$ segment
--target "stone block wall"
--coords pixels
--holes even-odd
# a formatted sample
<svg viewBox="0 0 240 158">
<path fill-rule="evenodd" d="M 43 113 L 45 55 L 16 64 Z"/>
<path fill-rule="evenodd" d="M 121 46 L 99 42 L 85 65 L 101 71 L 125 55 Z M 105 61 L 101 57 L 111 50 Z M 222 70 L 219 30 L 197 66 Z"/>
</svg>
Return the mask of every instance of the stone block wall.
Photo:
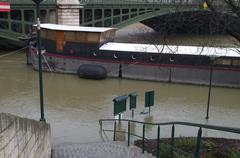
<svg viewBox="0 0 240 158">
<path fill-rule="evenodd" d="M 51 156 L 51 142 L 50 129 L 50 125 L 46 123 L 19 117 L 9 114 L 0 113 L 0 158 L 50 158 Z"/>
<path fill-rule="evenodd" d="M 58 24 L 69 25 L 75 26 L 79 26 L 79 13 L 80 5 L 79 0 L 57 0 L 57 7 L 58 5 L 57 14 Z"/>
</svg>

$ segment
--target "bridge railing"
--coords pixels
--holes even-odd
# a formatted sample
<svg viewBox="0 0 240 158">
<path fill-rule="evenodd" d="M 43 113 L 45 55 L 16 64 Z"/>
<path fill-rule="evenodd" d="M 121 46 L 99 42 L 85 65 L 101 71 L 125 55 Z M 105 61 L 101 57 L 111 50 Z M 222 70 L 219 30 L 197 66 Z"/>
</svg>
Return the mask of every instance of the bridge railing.
<svg viewBox="0 0 240 158">
<path fill-rule="evenodd" d="M 177 4 L 194 5 L 198 5 L 203 3 L 203 0 L 78 0 L 81 2 L 79 3 L 86 4 L 115 4 L 113 5 L 120 4 L 165 4 L 172 5 Z"/>
<path fill-rule="evenodd" d="M 160 130 L 162 127 L 169 126 L 171 127 L 170 150 L 170 154 L 172 158 L 174 157 L 174 152 L 178 151 L 175 144 L 175 138 L 176 132 L 175 125 L 184 126 L 185 126 L 185 131 L 188 126 L 189 128 L 193 127 L 198 128 L 198 131 L 196 137 L 196 145 L 193 153 L 190 153 L 191 157 L 195 158 L 199 158 L 200 156 L 200 152 L 202 137 L 202 129 L 214 130 L 216 131 L 227 132 L 236 134 L 240 134 L 240 128 L 236 128 L 219 126 L 210 125 L 193 123 L 185 122 L 176 122 L 156 123 L 151 123 L 132 120 L 124 119 L 101 119 L 100 121 L 99 119 L 100 129 L 101 131 L 112 132 L 113 132 L 113 141 L 116 141 L 116 134 L 119 133 L 123 133 L 127 134 L 127 138 L 128 146 L 130 145 L 130 136 L 134 136 L 140 138 L 141 140 L 142 153 L 144 153 L 145 149 L 145 143 L 147 139 L 146 136 L 145 131 L 146 131 L 145 127 L 148 126 L 155 126 L 157 127 L 156 146 L 156 157 L 159 158 L 160 152 Z M 140 125 L 142 125 L 142 135 L 138 135 L 137 133 L 132 132 L 131 125 L 132 123 Z M 127 133 L 125 130 L 121 130 L 117 129 L 117 123 L 118 121 L 120 126 L 123 123 L 127 123 Z M 103 128 L 103 123 L 106 122 L 112 122 L 113 124 L 113 129 L 107 129 Z"/>
</svg>

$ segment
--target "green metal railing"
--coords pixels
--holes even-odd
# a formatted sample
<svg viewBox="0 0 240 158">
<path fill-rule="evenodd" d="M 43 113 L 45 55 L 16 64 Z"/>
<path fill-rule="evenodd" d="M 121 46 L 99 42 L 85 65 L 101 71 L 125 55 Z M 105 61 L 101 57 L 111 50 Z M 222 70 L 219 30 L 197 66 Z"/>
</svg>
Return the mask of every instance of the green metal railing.
<svg viewBox="0 0 240 158">
<path fill-rule="evenodd" d="M 99 122 L 101 131 L 113 132 L 113 141 L 116 141 L 116 133 L 127 133 L 127 141 L 128 147 L 130 144 L 130 135 L 140 138 L 141 138 L 142 142 L 142 153 L 146 152 L 145 151 L 145 140 L 147 140 L 145 136 L 145 129 L 146 125 L 153 126 L 157 126 L 157 140 L 156 153 L 156 157 L 159 158 L 160 156 L 160 132 L 161 126 L 171 126 L 171 130 L 170 153 L 172 158 L 174 157 L 174 153 L 176 149 L 175 146 L 175 126 L 177 125 L 184 126 L 200 128 L 198 130 L 197 136 L 196 145 L 193 155 L 193 158 L 199 158 L 200 156 L 200 151 L 202 136 L 202 129 L 216 130 L 217 131 L 228 132 L 236 134 L 240 134 L 240 128 L 236 128 L 219 126 L 202 124 L 193 123 L 185 122 L 176 122 L 156 123 L 150 123 L 132 120 L 125 119 L 121 119 L 121 122 L 127 122 L 127 131 L 128 132 L 124 131 L 117 130 L 117 122 L 120 120 L 114 119 L 100 119 Z M 141 136 L 134 133 L 131 133 L 130 127 L 130 123 L 133 123 L 142 125 L 142 134 Z M 114 122 L 114 126 L 113 130 L 111 129 L 103 129 L 103 122 Z"/>
</svg>

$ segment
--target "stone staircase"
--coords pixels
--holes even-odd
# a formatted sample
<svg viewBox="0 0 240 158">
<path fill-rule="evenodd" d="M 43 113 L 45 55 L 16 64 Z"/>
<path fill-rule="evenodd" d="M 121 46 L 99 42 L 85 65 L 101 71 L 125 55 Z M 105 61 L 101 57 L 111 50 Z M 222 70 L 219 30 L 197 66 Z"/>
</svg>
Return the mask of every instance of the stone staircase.
<svg viewBox="0 0 240 158">
<path fill-rule="evenodd" d="M 126 143 L 127 142 L 123 142 L 115 141 L 116 142 L 110 141 L 105 142 L 90 143 L 82 144 L 71 144 L 61 145 L 54 148 L 53 151 L 52 158 L 154 158 L 151 154 L 147 153 L 143 154 L 141 149 L 135 146 L 132 146 L 128 147 Z"/>
</svg>

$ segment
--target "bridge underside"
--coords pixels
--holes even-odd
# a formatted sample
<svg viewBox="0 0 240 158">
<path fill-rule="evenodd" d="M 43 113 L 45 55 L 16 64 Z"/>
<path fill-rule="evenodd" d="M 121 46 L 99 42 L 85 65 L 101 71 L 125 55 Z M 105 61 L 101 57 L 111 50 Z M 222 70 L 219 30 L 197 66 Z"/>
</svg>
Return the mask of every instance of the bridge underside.
<svg viewBox="0 0 240 158">
<path fill-rule="evenodd" d="M 100 6 L 84 6 L 84 8 L 80 9 L 80 25 L 86 26 L 107 27 L 113 27 L 122 28 L 133 23 L 140 22 L 148 26 L 161 33 L 173 33 L 206 34 L 212 34 L 227 33 L 236 32 L 240 33 L 240 23 L 238 19 L 230 15 L 218 14 L 214 13 L 210 11 L 204 11 L 201 7 L 197 6 L 185 6 L 181 8 L 176 8 L 176 6 L 166 5 L 167 6 L 140 6 L 113 6 L 106 7 Z"/>
<path fill-rule="evenodd" d="M 167 33 L 190 34 L 216 34 L 229 33 L 229 31 L 234 29 L 234 31 L 236 31 L 240 33 L 240 25 L 239 20 L 235 17 L 229 15 L 219 14 L 213 14 L 213 12 L 193 11 L 189 11 L 187 12 L 183 12 L 168 14 L 160 16 L 155 17 L 141 21 L 141 23 L 142 23 L 148 26 L 161 33 Z"/>
</svg>

